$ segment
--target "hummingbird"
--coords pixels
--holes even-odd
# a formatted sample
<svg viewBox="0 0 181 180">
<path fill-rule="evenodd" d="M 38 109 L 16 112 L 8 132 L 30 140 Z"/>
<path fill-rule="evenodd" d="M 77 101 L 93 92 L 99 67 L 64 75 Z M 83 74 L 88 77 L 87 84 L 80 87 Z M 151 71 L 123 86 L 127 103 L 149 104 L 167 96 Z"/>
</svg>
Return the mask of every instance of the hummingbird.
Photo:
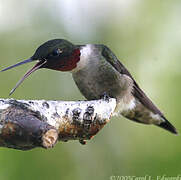
<svg viewBox="0 0 181 180">
<path fill-rule="evenodd" d="M 176 128 L 166 119 L 164 115 L 153 103 L 147 96 L 139 86 L 132 76 L 126 68 L 119 60 L 113 52 L 105 45 L 101 44 L 97 44 L 75 45 L 68 41 L 63 39 L 54 39 L 46 42 L 39 46 L 36 50 L 33 56 L 28 59 L 6 68 L 0 71 L 5 71 L 23 64 L 35 61 L 37 62 L 18 82 L 15 87 L 11 90 L 10 95 L 14 92 L 17 87 L 32 73 L 39 69 L 44 68 L 60 71 L 64 71 L 71 72 L 74 80 L 76 84 L 80 91 L 86 99 L 90 100 L 94 100 L 99 99 L 105 94 L 109 97 L 116 98 L 116 107 L 115 114 L 119 116 L 123 116 L 128 119 L 139 123 L 148 124 L 152 124 L 162 128 L 171 132 L 172 133 L 177 134 Z"/>
</svg>

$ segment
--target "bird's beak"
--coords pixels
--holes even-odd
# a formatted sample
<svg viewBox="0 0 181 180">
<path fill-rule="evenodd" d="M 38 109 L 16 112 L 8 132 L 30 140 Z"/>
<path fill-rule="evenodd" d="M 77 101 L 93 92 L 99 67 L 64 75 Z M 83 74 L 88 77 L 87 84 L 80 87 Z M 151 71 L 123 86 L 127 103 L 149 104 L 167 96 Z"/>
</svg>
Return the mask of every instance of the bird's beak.
<svg viewBox="0 0 181 180">
<path fill-rule="evenodd" d="M 42 60 L 44 61 L 40 61 L 36 64 L 22 77 L 11 91 L 9 95 L 11 95 L 16 89 L 27 77 L 38 69 L 42 67 L 46 62 L 46 60 Z M 35 60 L 31 58 L 26 60 L 25 60 L 14 65 L 8 67 L 0 71 L 1 72 L 11 69 L 17 66 L 21 66 L 20 65 L 34 61 Z"/>
</svg>

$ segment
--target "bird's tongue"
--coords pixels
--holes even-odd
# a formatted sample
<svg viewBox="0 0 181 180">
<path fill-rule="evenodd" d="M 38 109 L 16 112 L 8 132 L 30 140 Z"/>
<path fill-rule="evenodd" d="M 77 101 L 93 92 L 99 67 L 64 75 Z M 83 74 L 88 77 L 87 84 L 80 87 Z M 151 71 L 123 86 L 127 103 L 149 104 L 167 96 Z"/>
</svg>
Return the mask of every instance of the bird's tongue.
<svg viewBox="0 0 181 180">
<path fill-rule="evenodd" d="M 10 95 L 18 88 L 16 87 L 20 87 L 19 86 L 27 77 L 38 69 L 46 63 L 46 61 L 40 61 L 28 71 L 17 83 L 13 89 L 11 91 L 9 95 Z"/>
</svg>

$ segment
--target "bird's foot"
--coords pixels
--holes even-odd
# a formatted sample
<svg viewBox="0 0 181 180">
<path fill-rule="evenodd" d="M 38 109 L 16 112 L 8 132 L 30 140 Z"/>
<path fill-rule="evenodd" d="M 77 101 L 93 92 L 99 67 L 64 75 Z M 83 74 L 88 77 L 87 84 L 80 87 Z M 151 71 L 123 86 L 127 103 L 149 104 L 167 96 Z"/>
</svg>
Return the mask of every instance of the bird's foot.
<svg viewBox="0 0 181 180">
<path fill-rule="evenodd" d="M 110 96 L 105 92 L 99 97 L 102 99 L 108 102 L 109 102 Z"/>
</svg>

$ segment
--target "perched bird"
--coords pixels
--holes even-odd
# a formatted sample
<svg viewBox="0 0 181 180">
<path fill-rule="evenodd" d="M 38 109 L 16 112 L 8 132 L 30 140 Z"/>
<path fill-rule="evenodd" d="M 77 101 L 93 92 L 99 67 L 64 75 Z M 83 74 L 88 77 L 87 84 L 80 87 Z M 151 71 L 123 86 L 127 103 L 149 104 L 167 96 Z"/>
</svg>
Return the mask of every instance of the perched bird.
<svg viewBox="0 0 181 180">
<path fill-rule="evenodd" d="M 132 76 L 129 72 L 118 59 L 114 54 L 107 46 L 100 44 L 75 45 L 66 40 L 62 39 L 54 39 L 44 43 L 39 47 L 37 49 L 32 57 L 26 60 L 11 66 L 2 70 L 3 71 L 7 70 L 26 63 L 34 61 L 38 61 L 36 65 L 26 73 L 20 81 L 16 85 L 9 94 L 12 94 L 15 90 L 23 81 L 26 78 L 32 73 L 37 70 L 41 68 L 46 68 L 59 71 L 67 71 L 71 72 L 74 80 L 80 91 L 88 100 L 99 99 L 102 95 L 106 93 L 110 97 L 116 98 L 117 104 L 116 113 L 136 122 L 147 124 L 153 124 L 160 127 L 165 129 L 175 134 L 177 134 L 175 127 L 167 120 L 163 114 L 152 102 L 145 94 L 140 88 Z"/>
</svg>

